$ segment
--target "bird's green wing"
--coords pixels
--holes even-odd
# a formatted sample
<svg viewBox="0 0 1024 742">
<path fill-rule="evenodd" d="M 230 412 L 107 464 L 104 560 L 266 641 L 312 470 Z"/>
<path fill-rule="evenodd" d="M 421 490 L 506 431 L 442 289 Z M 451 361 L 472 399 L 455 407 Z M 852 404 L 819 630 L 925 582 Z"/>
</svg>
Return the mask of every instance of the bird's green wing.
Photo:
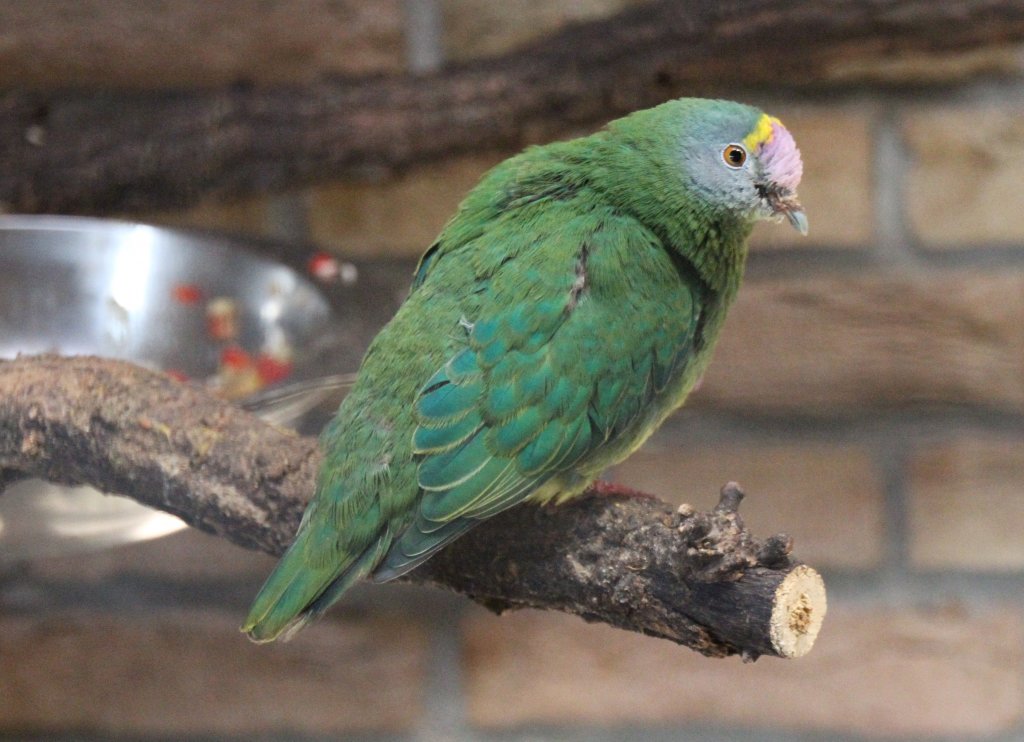
<svg viewBox="0 0 1024 742">
<path fill-rule="evenodd" d="M 454 354 L 423 384 L 415 402 L 416 426 L 412 440 L 421 496 L 416 514 L 373 575 L 383 581 L 410 570 L 473 525 L 517 503 L 554 478 L 600 467 L 602 454 L 638 434 L 653 400 L 678 377 L 691 353 L 699 317 L 699 289 L 680 272 L 655 237 L 628 218 L 578 218 L 565 223 L 527 250 L 507 252 L 500 266 L 479 283 L 481 297 L 474 317 L 463 317 L 453 331 L 459 337 Z M 632 262 L 628 277 L 622 269 L 624 259 Z M 638 260 L 647 269 L 636 270 Z"/>
</svg>

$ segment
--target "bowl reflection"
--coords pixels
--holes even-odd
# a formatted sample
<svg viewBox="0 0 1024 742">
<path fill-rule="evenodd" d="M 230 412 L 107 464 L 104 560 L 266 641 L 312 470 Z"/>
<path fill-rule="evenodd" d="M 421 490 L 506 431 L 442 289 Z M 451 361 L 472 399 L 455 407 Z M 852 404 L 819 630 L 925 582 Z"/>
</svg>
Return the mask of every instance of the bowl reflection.
<svg viewBox="0 0 1024 742">
<path fill-rule="evenodd" d="M 66 355 L 87 354 L 121 358 L 203 382 L 222 395 L 241 400 L 256 393 L 264 400 L 273 387 L 318 375 L 318 343 L 331 319 L 331 309 L 321 292 L 302 275 L 276 260 L 257 254 L 242 240 L 125 222 L 67 217 L 0 216 L 0 357 L 49 352 Z M 99 548 L 161 536 L 185 526 L 180 520 L 122 497 L 104 495 L 88 487 L 66 488 L 33 480 L 16 483 L 0 496 L 0 563 Z M 278 424 L 291 425 L 290 413 L 300 414 L 301 404 L 282 414 L 281 407 L 263 410 Z"/>
</svg>

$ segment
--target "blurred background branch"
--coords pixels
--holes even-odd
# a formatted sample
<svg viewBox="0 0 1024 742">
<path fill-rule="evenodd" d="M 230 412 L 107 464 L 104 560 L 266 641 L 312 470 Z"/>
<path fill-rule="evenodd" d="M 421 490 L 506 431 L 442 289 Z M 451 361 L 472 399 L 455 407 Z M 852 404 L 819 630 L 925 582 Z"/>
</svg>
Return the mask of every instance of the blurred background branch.
<svg viewBox="0 0 1024 742">
<path fill-rule="evenodd" d="M 797 89 L 855 84 L 885 76 L 877 62 L 923 53 L 960 52 L 1024 40 L 1024 7 L 1012 0 L 832 0 L 736 0 L 717 2 L 668 0 L 625 10 L 617 15 L 573 26 L 513 52 L 466 65 L 455 64 L 429 74 L 415 72 L 315 80 L 302 85 L 265 85 L 246 80 L 161 95 L 125 90 L 11 90 L 0 97 L 0 201 L 8 211 L 90 213 L 187 206 L 210 194 L 236 195 L 282 189 L 370 171 L 385 171 L 460 153 L 518 147 L 676 96 L 771 84 Z M 48 20 L 39 26 L 60 35 L 67 29 Z M 37 43 L 56 47 L 60 39 L 42 38 Z"/>
</svg>

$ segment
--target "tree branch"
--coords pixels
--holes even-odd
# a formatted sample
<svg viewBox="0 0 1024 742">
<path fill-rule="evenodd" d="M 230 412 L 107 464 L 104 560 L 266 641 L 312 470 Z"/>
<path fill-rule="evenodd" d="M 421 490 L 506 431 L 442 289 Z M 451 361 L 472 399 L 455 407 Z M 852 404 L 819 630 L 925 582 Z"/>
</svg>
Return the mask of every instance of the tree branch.
<svg viewBox="0 0 1024 742">
<path fill-rule="evenodd" d="M 429 76 L 397 75 L 320 82 L 304 87 L 219 89 L 160 94 L 150 92 L 12 91 L 0 97 L 0 206 L 23 212 L 91 213 L 186 206 L 209 194 L 232 195 L 281 189 L 473 151 L 514 147 L 674 97 L 766 85 L 795 88 L 858 82 L 864 78 L 836 78 L 835 67 L 856 60 L 882 61 L 910 53 L 938 53 L 1010 44 L 1024 39 L 1024 6 L 1011 0 L 771 0 L 662 0 L 607 19 L 581 24 L 506 56 L 453 67 Z"/>
<path fill-rule="evenodd" d="M 724 488 L 720 505 L 706 515 L 685 507 L 675 510 L 653 498 L 603 484 L 576 501 L 557 507 L 518 506 L 482 524 L 406 577 L 408 581 L 434 584 L 463 593 L 496 610 L 526 606 L 560 610 L 677 642 L 710 656 L 800 656 L 811 649 L 826 610 L 824 588 L 816 572 L 789 559 L 790 542 L 780 535 L 758 543 L 745 528 L 736 511 L 742 495 L 734 484 Z M 38 356 L 0 362 L 0 472 L 6 480 L 29 475 L 64 484 L 88 484 L 178 515 L 191 525 L 251 548 L 279 555 L 289 543 L 313 488 L 320 456 L 315 441 L 270 426 L 197 388 L 124 362 L 85 357 Z"/>
</svg>

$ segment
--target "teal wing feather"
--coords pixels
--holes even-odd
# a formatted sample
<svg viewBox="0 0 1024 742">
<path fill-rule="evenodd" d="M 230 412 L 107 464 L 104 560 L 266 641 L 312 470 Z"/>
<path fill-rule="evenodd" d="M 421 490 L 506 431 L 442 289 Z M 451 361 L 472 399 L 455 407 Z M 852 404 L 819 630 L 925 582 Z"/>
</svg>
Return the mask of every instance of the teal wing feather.
<svg viewBox="0 0 1024 742">
<path fill-rule="evenodd" d="M 474 316 L 460 318 L 454 352 L 420 388 L 414 405 L 415 427 L 412 444 L 421 496 L 416 513 L 373 575 L 381 582 L 408 571 L 475 524 L 523 500 L 554 479 L 580 478 L 578 472 L 594 473 L 632 449 L 631 443 L 655 425 L 645 420 L 682 371 L 691 355 L 700 312 L 698 290 L 681 276 L 656 238 L 628 218 L 587 216 L 564 221 L 545 238 L 513 254 L 479 282 L 482 297 Z M 621 265 L 628 259 L 640 285 L 630 285 Z M 635 270 L 636 261 L 646 262 L 648 270 Z"/>
</svg>

